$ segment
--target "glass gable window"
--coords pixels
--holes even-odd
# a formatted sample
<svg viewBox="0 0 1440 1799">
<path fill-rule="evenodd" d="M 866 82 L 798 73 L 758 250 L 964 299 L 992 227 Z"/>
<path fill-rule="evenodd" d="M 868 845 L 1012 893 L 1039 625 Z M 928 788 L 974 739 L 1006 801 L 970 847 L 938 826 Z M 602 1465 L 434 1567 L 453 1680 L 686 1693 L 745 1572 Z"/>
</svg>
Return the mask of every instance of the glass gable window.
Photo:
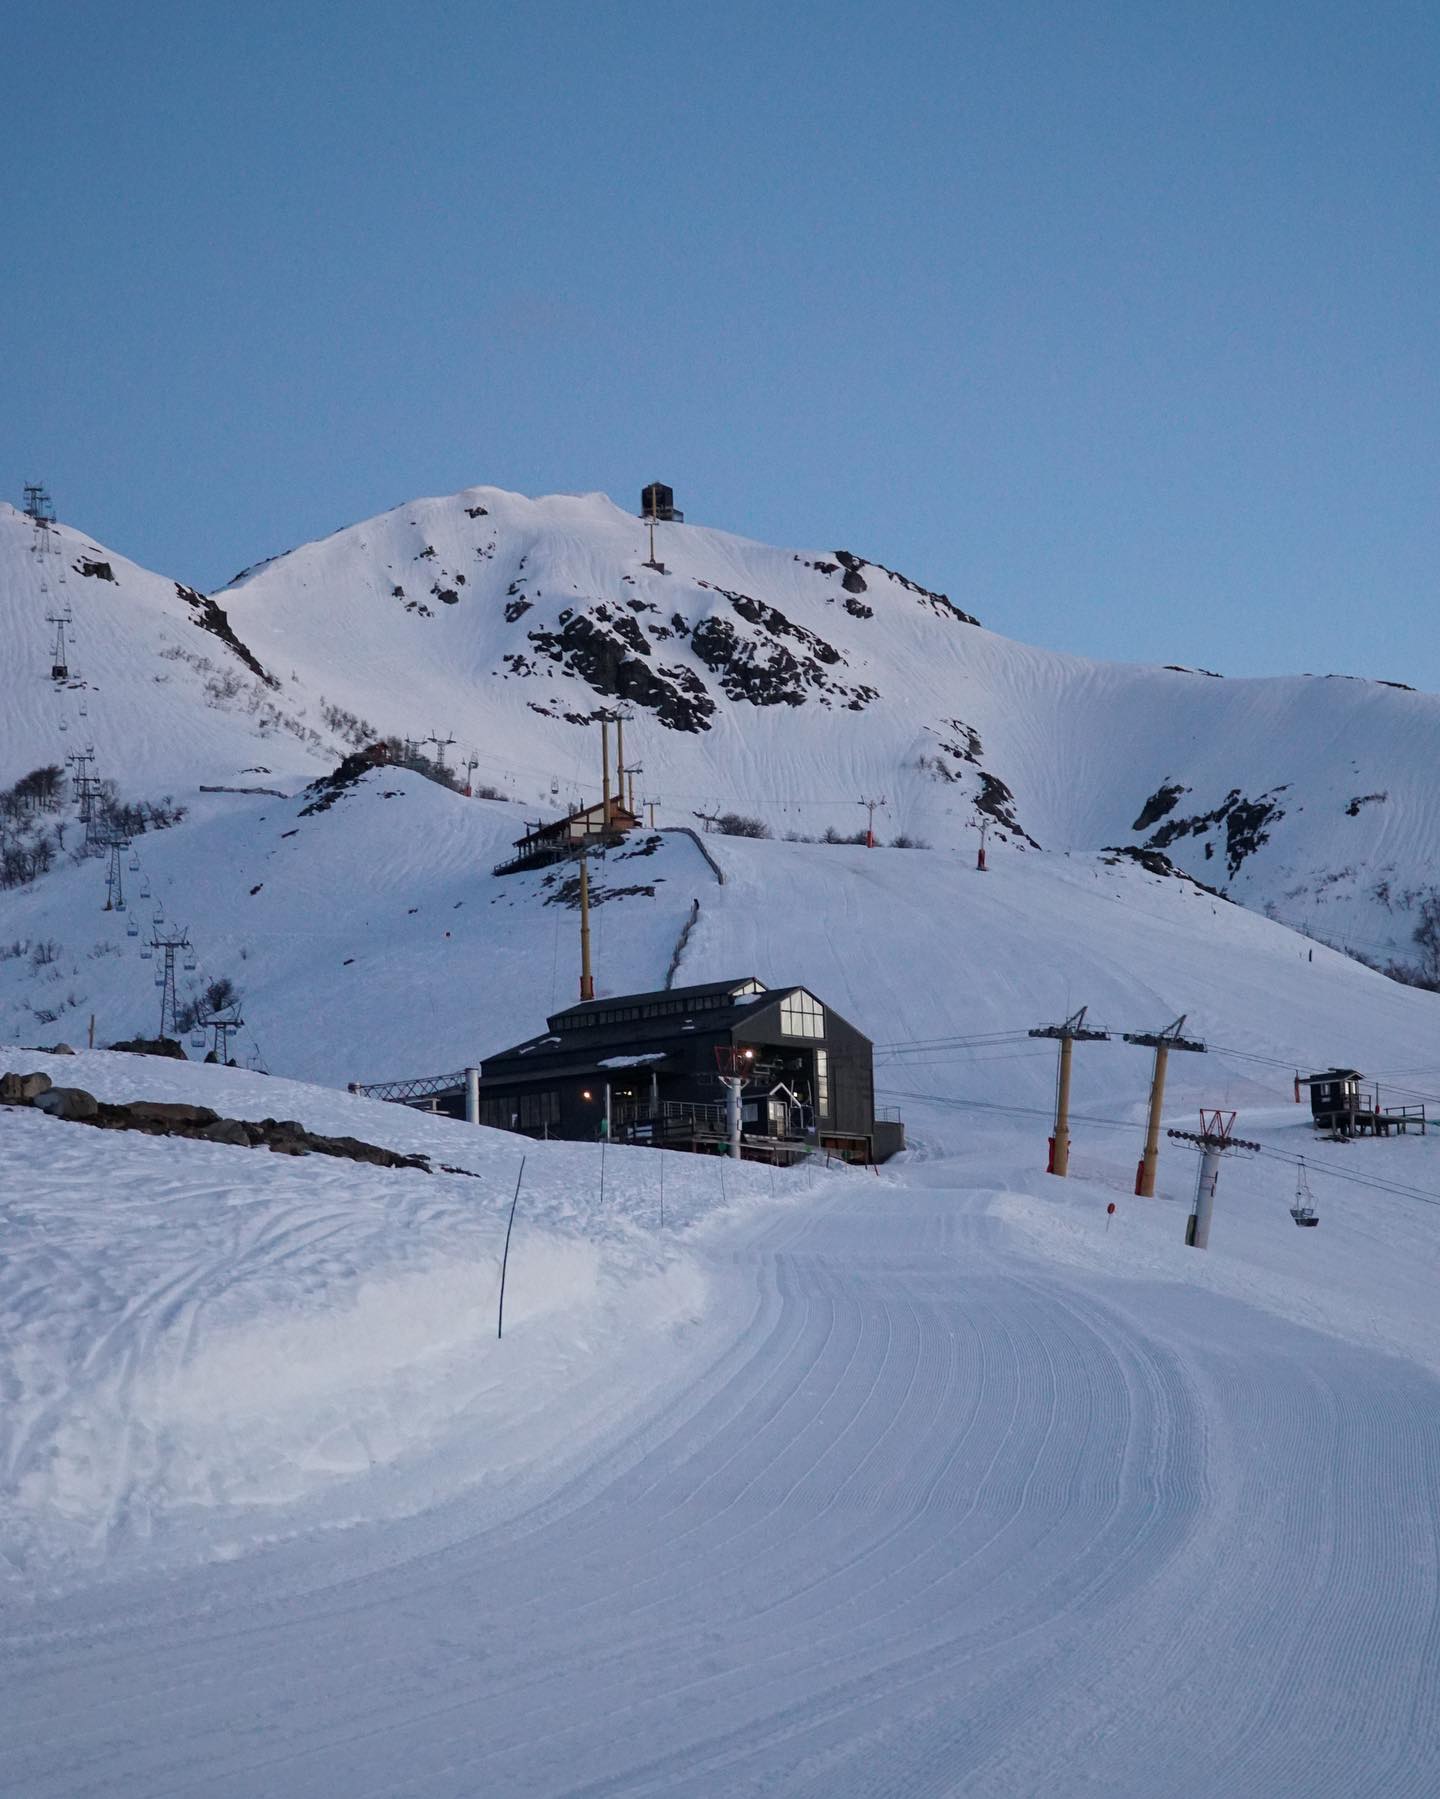
<svg viewBox="0 0 1440 1799">
<path fill-rule="evenodd" d="M 793 1037 L 820 1038 L 824 1036 L 824 1014 L 819 1002 L 807 993 L 797 992 L 782 1000 L 780 1011 L 780 1026 L 782 1034 Z"/>
<path fill-rule="evenodd" d="M 818 1116 L 824 1118 L 830 1115 L 830 1101 L 828 1052 L 818 1048 L 815 1053 L 816 1063 L 816 1111 Z"/>
</svg>

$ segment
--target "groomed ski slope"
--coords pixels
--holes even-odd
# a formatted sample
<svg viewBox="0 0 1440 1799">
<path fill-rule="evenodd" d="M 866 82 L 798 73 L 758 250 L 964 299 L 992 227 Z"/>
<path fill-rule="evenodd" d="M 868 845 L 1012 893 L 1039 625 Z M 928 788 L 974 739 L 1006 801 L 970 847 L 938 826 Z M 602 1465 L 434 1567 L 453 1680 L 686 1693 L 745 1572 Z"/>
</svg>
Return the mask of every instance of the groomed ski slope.
<svg viewBox="0 0 1440 1799">
<path fill-rule="evenodd" d="M 167 1336 L 174 1352 L 168 1429 L 207 1444 L 218 1468 L 250 1434 L 277 1439 L 309 1387 L 335 1407 L 334 1437 L 311 1442 L 311 1494 L 188 1492 L 87 1582 L 70 1566 L 10 1581 L 0 1754 L 6 1792 L 28 1795 L 621 1793 L 1428 1794 L 1437 1779 L 1436 1382 L 1414 1362 L 1301 1326 L 1194 1279 L 1177 1206 L 1128 1204 L 1105 1233 L 1103 1182 L 1071 1182 L 1056 1201 L 1026 1156 L 928 1154 L 895 1175 L 792 1176 L 771 1196 L 752 1170 L 728 1209 L 700 1196 L 719 1168 L 682 1159 L 680 1206 L 663 1238 L 653 1215 L 655 1156 L 611 1151 L 612 1216 L 587 1218 L 600 1295 L 554 1258 L 567 1210 L 585 1213 L 576 1148 L 532 1148 L 537 1220 L 516 1239 L 512 1325 L 503 1345 L 487 1338 L 508 1138 L 398 1117 L 395 1141 L 466 1152 L 482 1181 L 354 1173 L 350 1207 L 338 1207 L 333 1170 L 215 1147 L 200 1190 L 245 1217 L 249 1250 L 235 1259 L 233 1305 L 252 1287 L 275 1335 L 223 1327 L 187 1250 L 197 1187 L 149 1190 L 151 1258 L 169 1257 L 170 1282 L 138 1273 L 139 1304 L 116 1301 L 76 1377 L 130 1357 L 115 1393 L 129 1407 Z M 111 1222 L 79 1227 L 75 1164 L 30 1154 L 29 1226 L 50 1225 L 49 1274 L 60 1288 Z M 385 1464 L 366 1397 L 434 1395 L 458 1375 L 457 1412 L 409 1465 Z M 1355 1260 L 1385 1261 L 1348 1203 L 1303 1237 L 1296 1284 L 1345 1286 Z M 1273 1192 L 1225 1193 L 1214 1266 L 1292 1230 Z M 1051 1261 L 1006 1221 L 1017 1195 L 1049 1208 L 1097 1265 Z M 121 1227 L 167 1146 L 135 1142 L 110 1179 Z M 25 1122 L 82 1156 L 99 1135 L 37 1118 Z M 292 1087 L 283 1099 L 318 1120 L 347 1103 Z M 391 1329 L 376 1338 L 370 1286 L 391 1291 Z M 84 1059 L 85 1077 L 116 1092 L 131 1078 Z M 8 1193 L 27 1157 L 7 1130 Z M 366 1270 L 345 1300 L 345 1256 Z M 392 1206 L 399 1240 L 372 1228 Z"/>
<path fill-rule="evenodd" d="M 769 1170 L 632 1150 L 595 1147 L 534 1144 L 243 1071 L 105 1055 L 4 1057 L 113 1096 L 185 1097 L 422 1150 L 478 1176 L 411 1173 L 100 1133 L 23 1113 L 2 1115 L 5 1574 L 0 1789 L 38 1799 L 99 1795 L 846 1794 L 1423 1795 L 1440 1781 L 1440 1348 L 1433 1322 L 1440 1139 L 1315 1146 L 1282 1061 L 1346 1060 L 1414 1090 L 1440 1075 L 1436 1003 L 1177 882 L 1061 856 L 1002 857 L 983 878 L 958 857 L 710 840 L 725 882 L 709 874 L 679 977 L 799 978 L 886 1045 L 877 1079 L 904 1103 L 915 1147 L 880 1173 Z M 1114 1041 L 1077 1051 L 1074 1179 L 1041 1174 L 1054 1051 L 1012 1034 L 1084 1003 L 1111 1029 L 1163 1026 L 1184 1009 L 1212 1051 L 1172 1061 L 1170 1123 L 1222 1102 L 1276 1155 L 1226 1163 L 1210 1252 L 1182 1246 L 1194 1161 L 1167 1144 L 1156 1202 L 1130 1197 L 1149 1054 Z M 507 1337 L 493 1338 L 499 1250 L 520 1156 L 528 1158 L 507 1290 Z M 1309 1157 L 1322 1226 L 1294 1229 L 1292 1153 Z M 632 981 L 668 932 L 628 932 Z M 507 975 L 486 1021 L 513 1031 Z"/>
</svg>

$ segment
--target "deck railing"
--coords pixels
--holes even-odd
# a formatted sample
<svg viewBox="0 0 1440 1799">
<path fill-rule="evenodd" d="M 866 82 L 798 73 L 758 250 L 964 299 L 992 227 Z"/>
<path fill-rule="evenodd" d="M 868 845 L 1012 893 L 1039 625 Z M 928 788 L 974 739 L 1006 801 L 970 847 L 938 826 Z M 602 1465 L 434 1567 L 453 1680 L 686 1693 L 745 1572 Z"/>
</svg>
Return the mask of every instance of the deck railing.
<svg viewBox="0 0 1440 1799">
<path fill-rule="evenodd" d="M 465 1083 L 465 1070 L 454 1073 L 379 1083 L 350 1083 L 349 1091 L 358 1095 L 379 1100 L 410 1104 L 416 1101 L 449 1092 L 463 1092 Z"/>
</svg>

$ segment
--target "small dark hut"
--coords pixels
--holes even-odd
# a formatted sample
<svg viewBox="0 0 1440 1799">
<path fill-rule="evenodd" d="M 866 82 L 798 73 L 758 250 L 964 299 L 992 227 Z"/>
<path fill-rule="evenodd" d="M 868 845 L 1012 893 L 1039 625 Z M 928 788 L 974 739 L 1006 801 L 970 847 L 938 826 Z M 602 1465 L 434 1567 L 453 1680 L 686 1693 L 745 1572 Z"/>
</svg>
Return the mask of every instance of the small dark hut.
<svg viewBox="0 0 1440 1799">
<path fill-rule="evenodd" d="M 675 507 L 673 489 L 663 483 L 653 482 L 642 489 L 642 501 L 640 515 L 642 519 L 654 519 L 660 522 L 684 522 L 684 513 Z"/>
<path fill-rule="evenodd" d="M 1381 1136 L 1417 1128 L 1424 1134 L 1426 1128 L 1426 1111 L 1423 1105 L 1406 1104 L 1381 1106 L 1378 1088 L 1366 1089 L 1362 1084 L 1366 1078 L 1360 1071 L 1345 1068 L 1332 1069 L 1302 1077 L 1302 1083 L 1309 1088 L 1312 1115 L 1316 1128 L 1343 1138 L 1367 1135 Z"/>
</svg>

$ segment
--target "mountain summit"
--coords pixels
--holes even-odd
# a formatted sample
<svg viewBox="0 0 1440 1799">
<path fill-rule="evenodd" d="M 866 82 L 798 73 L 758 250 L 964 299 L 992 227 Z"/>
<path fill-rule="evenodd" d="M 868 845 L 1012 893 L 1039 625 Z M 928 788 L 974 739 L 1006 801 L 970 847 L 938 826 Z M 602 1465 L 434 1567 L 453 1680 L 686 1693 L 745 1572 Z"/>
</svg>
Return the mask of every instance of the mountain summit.
<svg viewBox="0 0 1440 1799">
<path fill-rule="evenodd" d="M 307 778 L 376 735 L 434 741 L 441 756 L 473 758 L 476 781 L 542 812 L 599 795 L 599 718 L 622 708 L 638 800 L 654 799 L 662 825 L 734 811 L 779 836 L 849 838 L 868 821 L 860 803 L 877 799 L 876 835 L 957 849 L 986 824 L 998 853 L 1115 851 L 1168 862 L 1238 901 L 1376 959 L 1409 959 L 1440 837 L 1429 771 L 1440 751 L 1440 699 L 1381 683 L 1342 678 L 1221 679 L 1196 670 L 1096 663 L 1015 643 L 988 630 L 948 595 L 849 548 L 779 549 L 689 522 L 648 526 L 601 494 L 532 498 L 478 486 L 447 498 L 418 500 L 254 566 L 211 597 L 149 572 L 62 525 L 47 596 L 25 516 L 0 506 L 0 605 L 9 641 L 23 647 L 9 670 L 0 752 L 11 780 L 83 736 L 94 739 L 101 768 L 124 787 L 183 793 L 201 784 Z M 73 618 L 70 682 L 49 679 L 56 562 Z"/>
</svg>

